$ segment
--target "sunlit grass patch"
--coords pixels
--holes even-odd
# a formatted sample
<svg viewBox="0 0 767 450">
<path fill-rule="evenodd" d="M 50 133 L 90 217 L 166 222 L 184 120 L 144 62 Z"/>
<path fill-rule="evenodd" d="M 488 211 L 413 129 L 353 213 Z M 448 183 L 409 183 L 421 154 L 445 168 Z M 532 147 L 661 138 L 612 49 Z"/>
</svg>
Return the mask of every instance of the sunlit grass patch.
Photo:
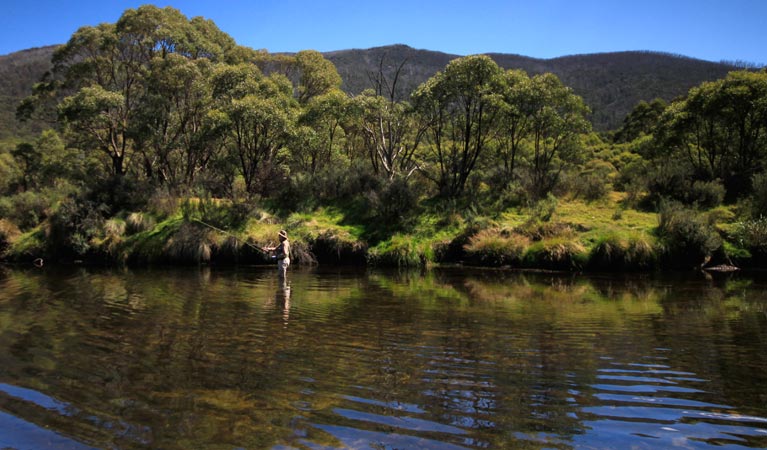
<svg viewBox="0 0 767 450">
<path fill-rule="evenodd" d="M 577 240 L 564 237 L 555 237 L 557 238 L 546 239 L 533 243 L 527 250 L 524 256 L 524 263 L 527 267 L 536 268 L 541 268 L 557 270 L 579 270 L 585 267 L 589 256 L 586 247 Z"/>
<path fill-rule="evenodd" d="M 528 237 L 515 233 L 504 230 L 495 228 L 482 230 L 469 238 L 469 242 L 463 247 L 470 261 L 476 264 L 493 266 L 514 265 L 518 265 L 522 262 L 525 252 L 531 241 Z"/>
</svg>

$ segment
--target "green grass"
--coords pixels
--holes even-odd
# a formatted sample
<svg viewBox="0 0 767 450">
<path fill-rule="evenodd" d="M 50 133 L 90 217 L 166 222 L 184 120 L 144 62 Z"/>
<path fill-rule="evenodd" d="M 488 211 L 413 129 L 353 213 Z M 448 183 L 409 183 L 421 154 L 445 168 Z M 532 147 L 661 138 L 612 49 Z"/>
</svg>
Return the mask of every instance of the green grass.
<svg viewBox="0 0 767 450">
<path fill-rule="evenodd" d="M 430 203 L 411 221 L 406 231 L 391 231 L 369 246 L 365 240 L 371 228 L 382 229 L 380 224 L 364 224 L 349 218 L 359 216 L 340 207 L 325 207 L 280 218 L 264 210 L 255 210 L 229 229 L 214 230 L 199 223 L 180 208 L 159 222 L 146 213 L 133 213 L 121 220 L 116 219 L 106 222 L 103 239 L 93 243 L 105 254 L 117 260 L 133 263 L 227 261 L 265 262 L 263 253 L 245 246 L 276 245 L 278 230 L 287 229 L 297 261 L 329 263 L 366 262 L 382 266 L 421 267 L 432 264 L 463 262 L 483 266 L 503 266 L 565 270 L 650 270 L 659 266 L 663 248 L 655 234 L 659 214 L 624 208 L 624 194 L 612 192 L 604 199 L 590 202 L 569 198 L 556 199 L 549 221 L 543 221 L 535 208 L 512 208 L 493 215 L 483 215 L 474 208 L 461 209 L 451 204 Z M 10 259 L 42 254 L 46 249 L 44 226 L 12 238 L 7 253 Z M 732 208 L 720 207 L 704 213 L 725 238 L 732 234 L 736 215 Z M 740 246 L 726 241 L 725 250 L 736 257 Z M 226 209 L 227 205 L 217 203 L 215 208 Z M 218 211 L 227 217 L 228 211 Z"/>
</svg>

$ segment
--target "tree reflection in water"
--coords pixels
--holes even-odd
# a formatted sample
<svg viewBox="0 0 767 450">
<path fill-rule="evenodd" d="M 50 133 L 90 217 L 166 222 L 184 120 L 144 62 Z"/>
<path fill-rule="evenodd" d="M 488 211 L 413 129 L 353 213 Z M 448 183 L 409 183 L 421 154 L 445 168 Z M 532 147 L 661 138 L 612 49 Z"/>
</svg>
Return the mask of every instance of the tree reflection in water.
<svg viewBox="0 0 767 450">
<path fill-rule="evenodd" d="M 281 282 L 271 270 L 85 270 L 58 272 L 49 269 L 29 271 L 6 269 L 0 276 L 0 430 L 17 430 L 0 436 L 0 447 L 18 447 L 52 437 L 76 446 L 135 448 L 277 447 L 426 448 L 654 447 L 682 443 L 694 447 L 712 445 L 767 446 L 767 358 L 763 349 L 767 338 L 767 295 L 763 284 L 742 275 L 725 278 L 593 277 L 510 273 L 433 271 L 423 274 L 337 271 L 292 271 L 290 281 Z"/>
</svg>

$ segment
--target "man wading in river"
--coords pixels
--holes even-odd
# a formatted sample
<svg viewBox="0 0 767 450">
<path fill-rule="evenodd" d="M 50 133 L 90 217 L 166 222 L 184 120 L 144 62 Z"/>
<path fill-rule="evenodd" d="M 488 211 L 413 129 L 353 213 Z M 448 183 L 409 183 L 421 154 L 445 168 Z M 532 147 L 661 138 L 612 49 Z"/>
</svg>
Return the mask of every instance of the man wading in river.
<svg viewBox="0 0 767 450">
<path fill-rule="evenodd" d="M 278 234 L 280 244 L 274 247 L 264 247 L 264 251 L 274 252 L 273 258 L 277 260 L 278 273 L 280 277 L 284 279 L 288 267 L 290 263 L 290 244 L 288 240 L 287 233 L 285 230 L 280 230 Z"/>
</svg>

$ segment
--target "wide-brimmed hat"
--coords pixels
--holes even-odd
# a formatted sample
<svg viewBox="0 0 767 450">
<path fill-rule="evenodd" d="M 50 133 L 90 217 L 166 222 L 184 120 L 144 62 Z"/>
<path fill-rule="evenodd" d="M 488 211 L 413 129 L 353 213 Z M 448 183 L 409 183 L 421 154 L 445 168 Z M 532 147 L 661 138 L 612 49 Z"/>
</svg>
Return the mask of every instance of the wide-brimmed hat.
<svg viewBox="0 0 767 450">
<path fill-rule="evenodd" d="M 287 232 L 284 230 L 280 230 L 278 234 L 278 236 L 286 239 L 288 238 Z"/>
</svg>

